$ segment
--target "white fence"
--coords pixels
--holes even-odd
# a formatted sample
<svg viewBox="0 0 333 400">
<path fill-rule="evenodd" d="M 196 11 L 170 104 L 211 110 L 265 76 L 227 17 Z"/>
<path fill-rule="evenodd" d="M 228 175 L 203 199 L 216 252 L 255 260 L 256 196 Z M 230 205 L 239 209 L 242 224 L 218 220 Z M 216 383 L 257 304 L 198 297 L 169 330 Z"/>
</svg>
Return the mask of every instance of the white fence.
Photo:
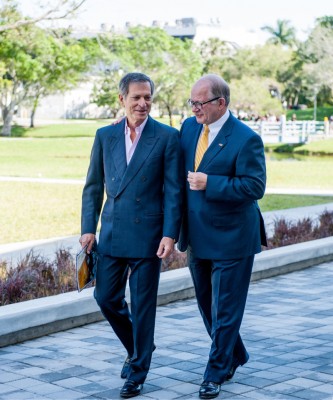
<svg viewBox="0 0 333 400">
<path fill-rule="evenodd" d="M 332 127 L 330 132 L 330 126 L 328 121 L 321 122 L 319 121 L 282 121 L 278 122 L 260 121 L 243 121 L 251 128 L 260 135 L 265 143 L 303 143 L 321 138 L 328 137 L 333 134 Z"/>
</svg>

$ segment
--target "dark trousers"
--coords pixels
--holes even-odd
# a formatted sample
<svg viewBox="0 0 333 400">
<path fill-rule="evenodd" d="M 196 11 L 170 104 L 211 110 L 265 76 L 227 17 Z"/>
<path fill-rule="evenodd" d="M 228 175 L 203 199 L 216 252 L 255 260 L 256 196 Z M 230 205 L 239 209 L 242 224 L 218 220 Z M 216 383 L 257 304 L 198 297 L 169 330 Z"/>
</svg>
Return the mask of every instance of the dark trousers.
<svg viewBox="0 0 333 400">
<path fill-rule="evenodd" d="M 130 357 L 132 358 L 131 367 L 128 378 L 138 383 L 143 383 L 146 378 L 150 365 L 154 340 L 154 333 L 156 312 L 157 294 L 159 280 L 161 260 L 157 257 L 146 259 L 132 259 L 116 258 L 109 256 L 100 256 L 99 262 L 97 267 L 96 284 L 94 295 L 97 302 L 103 314 L 126 349 Z M 130 270 L 129 282 L 131 302 L 131 312 L 125 299 L 126 284 L 129 270 Z"/>
<path fill-rule="evenodd" d="M 239 333 L 244 312 L 253 264 L 254 256 L 233 260 L 206 260 L 196 258 L 192 252 L 188 249 L 189 266 L 194 285 L 199 309 L 203 319 L 206 329 L 212 340 L 208 363 L 204 375 L 204 380 L 217 383 L 223 383 L 227 374 L 230 370 L 233 362 L 242 365 L 246 363 L 249 357 Z"/>
</svg>

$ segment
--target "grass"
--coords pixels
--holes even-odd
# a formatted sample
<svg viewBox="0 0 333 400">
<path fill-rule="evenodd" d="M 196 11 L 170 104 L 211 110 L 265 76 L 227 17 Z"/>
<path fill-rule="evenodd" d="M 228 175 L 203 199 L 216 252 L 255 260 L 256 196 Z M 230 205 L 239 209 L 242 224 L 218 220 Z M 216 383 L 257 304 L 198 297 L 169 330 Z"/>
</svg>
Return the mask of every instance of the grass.
<svg viewBox="0 0 333 400">
<path fill-rule="evenodd" d="M 38 125 L 34 128 L 30 128 L 17 125 L 13 125 L 11 137 L 30 138 L 58 138 L 81 137 L 93 137 L 98 128 L 109 125 L 113 123 L 115 119 L 103 119 L 101 120 L 64 120 L 57 124 L 52 124 Z M 169 118 L 165 116 L 156 119 L 165 124 L 169 125 Z M 178 123 L 180 118 L 176 116 L 174 119 L 175 123 Z M 2 128 L 0 124 L 0 129 Z"/>
<path fill-rule="evenodd" d="M 314 190 L 319 189 L 328 190 L 332 190 L 333 174 L 333 161 L 332 157 L 310 157 L 296 156 L 288 158 L 280 158 L 279 155 L 270 154 L 266 156 L 267 176 L 267 186 L 273 188 L 313 189 Z"/>
<path fill-rule="evenodd" d="M 8 139 L 0 139 L 0 176 L 56 178 L 80 179 L 85 178 L 89 161 L 93 138 L 74 138 L 70 137 L 65 139 L 61 138 L 32 138 L 20 139 L 16 138 Z"/>
<path fill-rule="evenodd" d="M 103 126 L 105 126 L 113 122 L 113 120 L 65 120 L 61 123 L 57 124 L 52 124 L 38 125 L 33 128 L 24 127 L 16 125 L 12 127 L 11 137 L 38 138 L 57 138 L 80 137 L 94 136 L 97 129 Z"/>
<path fill-rule="evenodd" d="M 333 155 L 333 138 L 329 138 L 331 139 L 327 139 L 320 141 L 311 142 L 307 144 L 299 146 L 294 150 L 294 153 L 296 153 L 308 155 Z"/>
<path fill-rule="evenodd" d="M 287 119 L 290 120 L 293 114 L 296 114 L 297 120 L 313 120 L 314 114 L 314 109 L 312 108 L 308 108 L 304 110 L 287 110 L 286 115 Z M 319 121 L 323 121 L 325 117 L 329 118 L 333 113 L 333 106 L 329 107 L 318 107 L 317 109 L 316 116 L 316 120 Z"/>
<path fill-rule="evenodd" d="M 59 138 L 0 138 L 0 176 L 76 179 L 84 179 L 88 167 L 93 137 L 77 137 Z M 331 189 L 333 178 L 332 157 L 304 157 L 296 154 L 292 158 L 272 152 L 267 155 L 268 187 L 274 187 L 316 189 Z M 321 141 L 308 144 L 319 148 L 330 148 L 325 141 Z"/>
<path fill-rule="evenodd" d="M 81 203 L 82 185 L 56 184 L 17 182 L 0 182 L 0 202 L 3 206 L 0 210 L 0 216 L 1 224 L 4 228 L 0 237 L 0 244 L 50 238 L 54 237 L 75 235 L 80 233 L 80 223 Z M 321 204 L 333 202 L 333 197 L 278 195 L 266 195 L 259 203 L 263 211 L 268 211 L 286 208 L 309 205 Z"/>
<path fill-rule="evenodd" d="M 15 127 L 15 134 L 22 137 L 0 138 L 0 176 L 44 178 L 85 179 L 94 135 L 97 128 L 103 125 L 107 125 L 110 121 L 101 121 L 77 122 L 55 125 L 49 125 L 32 129 Z M 0 182 L 0 218 L 2 230 L 0 237 L 0 244 L 78 234 L 80 230 L 80 218 L 82 185 L 11 182 Z M 332 189 L 333 176 L 332 159 L 328 157 L 306 157 L 297 155 L 289 156 L 267 153 L 267 171 L 268 179 L 267 186 L 275 188 Z M 267 195 L 260 202 L 261 210 L 266 211 L 332 202 L 333 197 Z M 306 145 L 322 149 L 328 148 L 327 141 L 320 141 Z M 162 122 L 168 122 L 166 118 Z"/>
<path fill-rule="evenodd" d="M 265 152 L 270 153 L 278 153 L 283 154 L 287 153 L 297 155 L 318 155 L 322 156 L 329 155 L 327 156 L 333 155 L 333 138 L 329 138 L 327 139 L 319 140 L 304 144 L 299 143 L 295 144 L 286 144 L 288 143 L 280 144 L 265 144 Z"/>
<path fill-rule="evenodd" d="M 290 208 L 302 207 L 333 202 L 333 196 L 327 196 L 295 195 L 275 195 L 269 194 L 264 196 L 264 198 L 259 201 L 259 204 L 262 212 L 278 210 Z"/>
<path fill-rule="evenodd" d="M 81 199 L 82 189 L 82 185 L 68 185 L 35 183 L 13 182 L 0 182 L 0 203 L 2 206 L 0 210 L 1 229 L 0 244 L 41 239 L 78 234 L 80 230 Z"/>
</svg>

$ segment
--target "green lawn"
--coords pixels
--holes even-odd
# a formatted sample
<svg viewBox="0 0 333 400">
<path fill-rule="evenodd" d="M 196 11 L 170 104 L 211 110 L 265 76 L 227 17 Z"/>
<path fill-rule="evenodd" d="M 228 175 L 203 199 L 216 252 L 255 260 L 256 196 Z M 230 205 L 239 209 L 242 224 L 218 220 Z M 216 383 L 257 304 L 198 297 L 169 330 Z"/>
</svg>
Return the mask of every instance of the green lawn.
<svg viewBox="0 0 333 400">
<path fill-rule="evenodd" d="M 266 154 L 267 178 L 267 187 L 276 188 L 310 189 L 321 189 L 328 190 L 332 189 L 333 175 L 333 157 L 309 157 L 297 156 L 293 158 L 282 158 L 277 154 Z"/>
<path fill-rule="evenodd" d="M 57 138 L 80 137 L 94 136 L 97 129 L 103 126 L 111 124 L 114 120 L 106 119 L 104 120 L 92 120 L 94 121 L 86 120 L 66 120 L 57 124 L 52 124 L 38 125 L 34 128 L 30 128 L 18 126 L 12 126 L 12 137 L 22 137 L 26 138 L 30 137 L 39 138 Z"/>
<path fill-rule="evenodd" d="M 304 110 L 287 110 L 286 116 L 289 121 L 294 113 L 295 115 L 296 113 L 297 120 L 313 120 L 314 114 L 314 109 L 312 108 L 308 108 Z M 333 107 L 318 107 L 316 113 L 317 117 L 317 121 L 323 121 L 326 116 L 328 118 L 333 115 Z"/>
<path fill-rule="evenodd" d="M 0 176 L 55 178 L 81 179 L 86 176 L 87 168 L 89 163 L 90 153 L 93 141 L 93 137 L 74 138 L 70 137 L 68 138 L 22 138 L 0 139 Z"/>
<path fill-rule="evenodd" d="M 264 196 L 264 198 L 259 201 L 259 204 L 262 212 L 278 210 L 283 209 L 300 207 L 320 204 L 333 203 L 333 197 L 327 196 L 293 195 L 275 195 L 269 194 Z"/>
<path fill-rule="evenodd" d="M 105 121 L 50 125 L 33 129 L 21 129 L 20 137 L 0 138 L 0 176 L 44 178 L 85 179 L 94 135 L 97 128 L 111 122 Z M 5 243 L 79 234 L 82 185 L 8 182 L 0 182 L 0 215 L 1 227 L 0 244 Z M 267 153 L 267 187 L 276 188 L 332 189 L 333 175 L 333 157 L 307 157 L 296 155 L 290 158 L 274 153 Z M 263 211 L 332 202 L 333 197 L 267 195 L 259 203 Z M 323 141 L 308 144 L 323 149 L 329 145 Z M 17 133 L 20 127 L 16 127 Z"/>
<path fill-rule="evenodd" d="M 0 211 L 1 229 L 0 244 L 41 239 L 78 234 L 80 230 L 80 220 L 82 185 L 70 185 L 12 182 L 0 182 Z"/>
<path fill-rule="evenodd" d="M 81 197 L 83 185 L 59 184 L 33 183 L 19 182 L 0 182 L 0 218 L 2 227 L 0 238 L 0 244 L 41 239 L 79 234 L 80 230 Z M 262 211 L 269 211 L 279 209 L 308 205 L 323 204 L 329 202 L 333 202 L 333 197 L 277 195 L 266 195 L 259 203 Z"/>
<path fill-rule="evenodd" d="M 22 138 L 0 139 L 0 176 L 29 177 L 77 179 L 83 179 L 86 175 L 89 160 L 93 137 L 67 138 Z M 278 154 L 270 153 L 267 156 L 267 173 L 268 179 L 267 186 L 272 187 L 315 189 L 331 189 L 333 180 L 333 157 L 311 157 L 295 156 L 295 158 L 284 158 Z"/>
<path fill-rule="evenodd" d="M 299 146 L 298 147 L 294 149 L 294 153 L 307 154 L 314 154 L 329 155 L 333 156 L 333 138 L 329 138 L 331 139 L 327 139 L 318 141 L 311 142 L 307 144 Z"/>
</svg>

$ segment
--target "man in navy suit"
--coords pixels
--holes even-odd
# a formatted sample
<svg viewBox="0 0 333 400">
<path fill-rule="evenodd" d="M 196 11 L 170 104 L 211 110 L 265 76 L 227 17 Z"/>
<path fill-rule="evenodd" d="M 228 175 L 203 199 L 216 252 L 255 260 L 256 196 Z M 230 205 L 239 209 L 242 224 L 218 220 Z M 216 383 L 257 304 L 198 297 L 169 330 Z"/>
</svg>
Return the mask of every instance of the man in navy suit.
<svg viewBox="0 0 333 400">
<path fill-rule="evenodd" d="M 87 252 L 91 251 L 94 242 L 98 221 L 101 214 L 101 228 L 98 245 L 99 261 L 97 267 L 95 297 L 99 306 L 128 353 L 121 375 L 126 381 L 120 393 L 122 397 L 127 398 L 139 395 L 148 372 L 154 347 L 154 334 L 157 294 L 161 261 L 172 253 L 179 234 L 181 217 L 182 181 L 180 171 L 180 151 L 179 132 L 175 129 L 158 122 L 149 116 L 154 92 L 154 84 L 148 76 L 140 73 L 129 73 L 122 78 L 119 85 L 119 98 L 126 111 L 126 117 L 120 123 L 102 128 L 97 131 L 92 150 L 90 163 L 82 197 L 82 235 L 79 241 L 83 247 L 88 245 Z M 129 282 L 131 297 L 131 312 L 125 300 L 125 288 L 129 270 L 130 270 Z M 104 192 L 107 197 L 103 206 Z"/>
<path fill-rule="evenodd" d="M 239 333 L 245 306 L 255 254 L 261 252 L 261 244 L 267 244 L 262 217 L 257 202 L 264 195 L 266 179 L 264 150 L 261 138 L 247 126 L 234 117 L 228 109 L 230 93 L 227 83 L 217 75 L 209 74 L 198 80 L 193 86 L 189 103 L 195 116 L 185 120 L 181 128 L 181 144 L 187 178 L 186 205 L 178 248 L 182 251 L 188 250 L 189 266 L 193 281 L 200 312 L 212 342 L 208 361 L 199 393 L 200 398 L 213 398 L 219 395 L 221 384 L 225 381 L 231 379 L 237 367 L 246 363 L 249 357 Z"/>
</svg>

